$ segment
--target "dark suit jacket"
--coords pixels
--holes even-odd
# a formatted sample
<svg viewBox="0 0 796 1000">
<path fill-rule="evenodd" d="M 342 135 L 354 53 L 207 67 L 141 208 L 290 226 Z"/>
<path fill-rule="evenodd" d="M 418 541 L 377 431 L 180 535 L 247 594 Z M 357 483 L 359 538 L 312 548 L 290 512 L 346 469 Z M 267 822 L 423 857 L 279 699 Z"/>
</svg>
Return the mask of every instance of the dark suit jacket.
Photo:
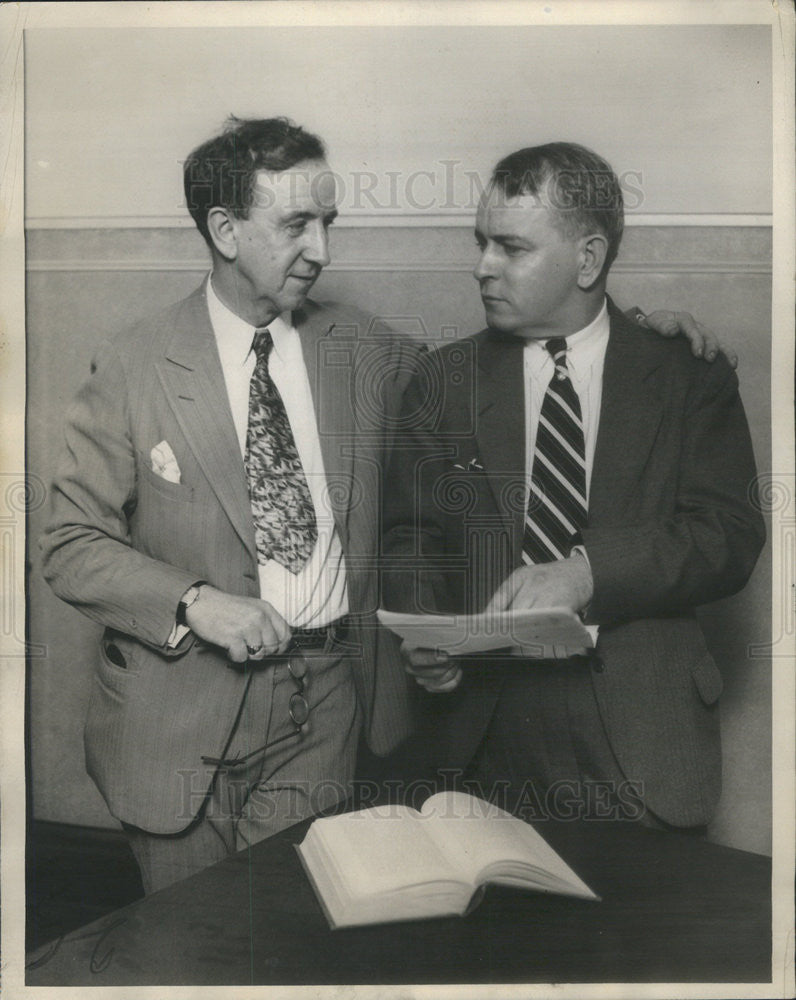
<svg viewBox="0 0 796 1000">
<path fill-rule="evenodd" d="M 225 592 L 258 596 L 256 547 L 246 479 L 203 290 L 104 345 L 66 420 L 66 454 L 53 488 L 53 517 L 43 540 L 45 576 L 59 596 L 107 627 L 94 679 L 85 733 L 87 767 L 116 818 L 156 833 L 173 833 L 187 826 L 200 807 L 214 772 L 200 757 L 223 755 L 241 707 L 247 673 L 230 667 L 223 650 L 188 638 L 174 651 L 166 648 L 180 597 L 192 582 L 202 578 Z M 309 304 L 293 318 L 299 331 L 314 398 L 322 451 L 338 528 L 346 557 L 349 606 L 361 625 L 355 636 L 363 651 L 354 674 L 369 743 L 374 752 L 385 753 L 407 733 L 409 724 L 405 676 L 392 638 L 372 624 L 378 600 L 375 560 L 379 539 L 378 495 L 380 470 L 390 442 L 385 426 L 397 408 L 417 350 L 411 341 L 371 329 L 369 317 L 351 311 Z M 171 446 L 181 471 L 180 483 L 167 482 L 151 470 L 150 449 L 165 439 Z"/>
<path fill-rule="evenodd" d="M 748 499 L 756 468 L 736 377 L 722 357 L 711 365 L 693 359 L 684 340 L 669 341 L 633 325 L 610 304 L 611 329 L 605 360 L 600 421 L 590 492 L 589 527 L 582 532 L 595 583 L 588 619 L 602 625 L 591 677 L 607 734 L 626 779 L 643 783 L 647 805 L 659 816 L 674 825 L 700 825 L 710 818 L 720 794 L 719 696 L 723 681 L 695 619 L 694 607 L 740 590 L 752 570 L 765 536 L 761 516 Z M 404 397 L 407 434 L 393 452 L 386 516 L 384 593 L 387 606 L 400 610 L 476 611 L 482 608 L 500 582 L 521 563 L 525 461 L 522 340 L 487 330 L 432 354 Z M 431 753 L 437 766 L 465 769 L 489 725 L 500 688 L 500 667 L 465 664 L 464 680 L 455 694 L 429 696 Z"/>
</svg>

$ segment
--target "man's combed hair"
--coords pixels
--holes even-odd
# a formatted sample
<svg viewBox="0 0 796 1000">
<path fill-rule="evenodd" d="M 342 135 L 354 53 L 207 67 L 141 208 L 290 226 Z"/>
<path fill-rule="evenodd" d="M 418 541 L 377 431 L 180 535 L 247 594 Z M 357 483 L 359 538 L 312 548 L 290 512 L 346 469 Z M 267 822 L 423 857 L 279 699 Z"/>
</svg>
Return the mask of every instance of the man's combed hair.
<svg viewBox="0 0 796 1000">
<path fill-rule="evenodd" d="M 214 207 L 227 208 L 236 218 L 247 218 L 253 201 L 257 172 L 263 170 L 277 172 L 287 170 L 305 160 L 325 160 L 326 152 L 323 140 L 283 117 L 264 119 L 240 119 L 230 115 L 221 134 L 203 143 L 190 153 L 184 164 L 184 187 L 187 207 L 204 239 L 212 246 L 207 224 L 208 211 Z"/>
<path fill-rule="evenodd" d="M 493 170 L 492 182 L 508 199 L 527 194 L 538 197 L 543 204 L 553 211 L 561 232 L 568 237 L 600 232 L 607 238 L 608 249 L 603 275 L 607 272 L 617 255 L 624 228 L 623 196 L 617 176 L 607 161 L 589 149 L 574 143 L 556 142 L 519 150 L 502 159 Z"/>
</svg>

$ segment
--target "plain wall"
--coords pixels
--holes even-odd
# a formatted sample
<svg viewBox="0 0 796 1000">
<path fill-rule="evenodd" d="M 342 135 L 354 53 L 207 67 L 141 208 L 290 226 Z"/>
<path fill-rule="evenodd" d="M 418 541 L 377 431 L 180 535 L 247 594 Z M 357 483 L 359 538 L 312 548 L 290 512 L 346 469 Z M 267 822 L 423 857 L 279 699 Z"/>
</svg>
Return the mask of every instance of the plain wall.
<svg viewBox="0 0 796 1000">
<path fill-rule="evenodd" d="M 242 114 L 286 112 L 329 140 L 333 165 L 345 180 L 369 170 L 382 182 L 389 170 L 398 175 L 400 196 L 392 209 L 343 202 L 343 224 L 333 232 L 333 262 L 316 285 L 313 297 L 352 301 L 431 343 L 480 329 L 484 318 L 471 272 L 475 254 L 466 189 L 445 188 L 443 159 L 455 161 L 456 184 L 516 146 L 561 137 L 592 144 L 622 171 L 640 172 L 643 200 L 634 211 L 609 289 L 622 306 L 687 309 L 714 328 L 740 356 L 739 374 L 761 473 L 770 470 L 771 241 L 765 215 L 770 212 L 770 82 L 767 28 L 545 29 L 324 30 L 104 32 L 35 31 L 26 38 L 27 124 L 28 470 L 47 485 L 60 449 L 63 414 L 101 339 L 191 291 L 204 277 L 208 256 L 181 205 L 180 160 L 232 110 Z M 51 594 L 42 580 L 37 542 L 47 511 L 40 506 L 29 513 L 29 638 L 42 647 L 30 667 L 31 777 L 35 818 L 100 826 L 114 823 L 83 768 L 82 733 L 98 629 Z M 701 617 L 726 681 L 722 705 L 725 793 L 710 835 L 720 842 L 768 853 L 771 833 L 771 672 L 764 648 L 770 637 L 770 543 L 743 594 L 705 609 Z M 418 169 L 431 169 L 435 180 L 416 190 L 437 199 L 429 209 L 418 209 L 407 197 L 406 180 Z"/>
<path fill-rule="evenodd" d="M 371 171 L 379 180 L 372 197 L 381 205 L 390 205 L 388 171 L 396 172 L 400 213 L 471 212 L 469 170 L 485 174 L 501 155 L 523 146 L 564 138 L 599 149 L 619 175 L 641 173 L 642 200 L 628 207 L 639 213 L 769 213 L 771 209 L 771 30 L 761 26 L 676 27 L 323 28 L 104 30 L 35 30 L 26 33 L 26 217 L 78 221 L 85 217 L 186 221 L 179 166 L 190 150 L 217 129 L 231 112 L 240 116 L 285 114 L 325 137 L 334 169 L 347 179 L 344 216 L 373 214 L 371 199 L 355 188 L 353 173 Z M 453 172 L 457 183 L 443 192 L 446 169 Z M 435 180 L 416 175 L 430 169 Z"/>
</svg>

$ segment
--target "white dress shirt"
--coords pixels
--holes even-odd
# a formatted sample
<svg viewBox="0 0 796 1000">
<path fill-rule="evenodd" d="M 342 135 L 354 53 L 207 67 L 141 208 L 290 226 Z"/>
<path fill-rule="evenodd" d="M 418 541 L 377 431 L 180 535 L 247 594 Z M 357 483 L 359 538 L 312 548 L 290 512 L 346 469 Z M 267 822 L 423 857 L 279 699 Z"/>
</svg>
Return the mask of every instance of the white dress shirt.
<svg viewBox="0 0 796 1000">
<path fill-rule="evenodd" d="M 261 599 L 269 602 L 291 626 L 299 628 L 319 628 L 348 612 L 345 559 L 331 508 L 312 395 L 298 331 L 293 327 L 291 313 L 285 313 L 268 324 L 274 345 L 269 357 L 269 372 L 282 397 L 315 508 L 318 536 L 310 557 L 299 573 L 294 574 L 273 559 L 258 565 Z M 207 302 L 242 458 L 245 454 L 249 407 L 249 385 L 256 362 L 255 353 L 251 350 L 255 329 L 220 302 L 209 278 L 206 284 Z"/>
</svg>

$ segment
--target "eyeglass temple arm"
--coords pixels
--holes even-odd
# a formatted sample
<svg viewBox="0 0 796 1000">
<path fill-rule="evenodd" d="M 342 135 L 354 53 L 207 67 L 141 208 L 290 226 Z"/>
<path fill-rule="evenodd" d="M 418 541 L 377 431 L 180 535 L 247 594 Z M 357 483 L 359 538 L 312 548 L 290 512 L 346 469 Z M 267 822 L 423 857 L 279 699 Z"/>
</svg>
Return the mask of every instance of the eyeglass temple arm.
<svg viewBox="0 0 796 1000">
<path fill-rule="evenodd" d="M 265 750 L 297 735 L 301 732 L 301 727 L 297 726 L 294 730 L 252 751 L 245 755 L 231 758 L 219 758 L 202 755 L 200 759 L 204 764 L 212 766 L 232 767 L 240 765 Z"/>
</svg>

